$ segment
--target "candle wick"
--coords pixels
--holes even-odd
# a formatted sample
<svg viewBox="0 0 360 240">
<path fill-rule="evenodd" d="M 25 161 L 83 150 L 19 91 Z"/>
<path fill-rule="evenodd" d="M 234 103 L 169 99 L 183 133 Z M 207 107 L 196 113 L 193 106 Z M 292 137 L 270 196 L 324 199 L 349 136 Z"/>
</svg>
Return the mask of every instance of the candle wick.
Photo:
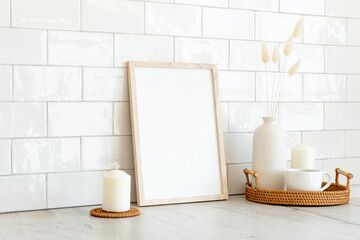
<svg viewBox="0 0 360 240">
<path fill-rule="evenodd" d="M 120 166 L 122 165 L 118 164 L 116 168 L 116 170 L 120 170 Z"/>
</svg>

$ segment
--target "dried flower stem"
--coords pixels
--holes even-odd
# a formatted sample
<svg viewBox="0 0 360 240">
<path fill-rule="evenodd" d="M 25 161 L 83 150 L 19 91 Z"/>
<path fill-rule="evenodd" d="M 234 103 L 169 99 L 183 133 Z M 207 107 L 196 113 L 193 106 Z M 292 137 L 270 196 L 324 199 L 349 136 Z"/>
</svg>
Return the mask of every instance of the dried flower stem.
<svg viewBox="0 0 360 240">
<path fill-rule="evenodd" d="M 265 73 L 266 88 L 267 90 L 267 113 L 269 117 L 270 111 L 269 96 L 269 87 L 268 80 L 268 76 L 266 75 L 269 75 Z M 267 72 L 267 64 L 265 64 L 265 72 Z"/>
<path fill-rule="evenodd" d="M 280 93 L 281 88 L 283 79 L 284 77 L 284 73 L 287 65 L 288 59 L 288 57 L 286 57 L 285 60 L 282 65 L 280 70 L 279 81 L 278 79 L 277 84 L 273 101 L 272 100 L 271 116 L 274 117 L 275 117 L 276 113 L 275 110 L 277 103 L 278 99 L 279 99 L 278 97 Z"/>
</svg>

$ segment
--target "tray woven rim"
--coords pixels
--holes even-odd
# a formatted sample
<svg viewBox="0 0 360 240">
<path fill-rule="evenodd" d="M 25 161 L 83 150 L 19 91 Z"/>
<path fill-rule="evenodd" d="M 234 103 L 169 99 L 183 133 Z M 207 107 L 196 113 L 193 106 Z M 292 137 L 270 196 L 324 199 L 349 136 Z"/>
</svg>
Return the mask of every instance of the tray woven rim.
<svg viewBox="0 0 360 240">
<path fill-rule="evenodd" d="M 95 208 L 90 211 L 90 215 L 91 215 L 95 217 L 106 218 L 124 218 L 137 216 L 141 214 L 141 212 L 139 209 L 135 208 L 130 208 L 130 210 L 125 212 L 109 212 L 105 211 L 101 208 Z"/>
<path fill-rule="evenodd" d="M 350 198 L 350 180 L 353 176 L 352 174 L 341 170 L 340 168 L 335 169 L 336 174 L 336 178 L 335 183 L 331 183 L 331 184 L 326 190 L 321 192 L 315 191 L 296 191 L 274 190 L 269 190 L 261 189 L 257 187 L 257 180 L 259 173 L 247 169 L 243 169 L 247 179 L 247 183 L 245 185 L 245 196 L 247 200 L 255 202 L 276 205 L 283 205 L 306 206 L 327 206 L 344 204 L 349 202 Z M 347 186 L 342 185 L 338 183 L 339 173 L 347 177 Z M 249 181 L 248 173 L 255 177 L 255 187 L 253 187 Z"/>
</svg>

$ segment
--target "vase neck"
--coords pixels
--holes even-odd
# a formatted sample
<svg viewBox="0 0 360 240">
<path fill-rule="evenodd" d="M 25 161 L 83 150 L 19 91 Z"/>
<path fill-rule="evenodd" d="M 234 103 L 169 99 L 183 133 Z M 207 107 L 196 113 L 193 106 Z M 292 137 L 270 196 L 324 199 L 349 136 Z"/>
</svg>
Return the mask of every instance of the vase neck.
<svg viewBox="0 0 360 240">
<path fill-rule="evenodd" d="M 262 118 L 264 122 L 264 124 L 275 124 L 276 122 L 276 118 L 272 117 L 264 117 Z"/>
</svg>

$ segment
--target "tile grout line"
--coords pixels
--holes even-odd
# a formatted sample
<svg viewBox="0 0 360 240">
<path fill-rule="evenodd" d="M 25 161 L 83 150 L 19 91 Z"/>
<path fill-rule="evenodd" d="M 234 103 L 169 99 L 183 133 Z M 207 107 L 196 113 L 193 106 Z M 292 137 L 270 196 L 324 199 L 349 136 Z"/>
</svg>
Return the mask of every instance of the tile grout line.
<svg viewBox="0 0 360 240">
<path fill-rule="evenodd" d="M 12 5 L 12 1 L 14 0 L 9 0 L 9 5 L 10 3 L 9 8 L 9 14 L 10 20 L 9 18 L 10 27 L 14 26 L 13 25 L 13 21 L 12 20 L 13 16 L 11 15 L 13 15 L 12 10 L 13 6 Z"/>
<path fill-rule="evenodd" d="M 49 193 L 48 188 L 49 188 L 48 185 L 49 185 L 48 182 L 48 173 L 45 173 L 45 185 L 46 183 L 45 187 L 45 191 L 46 205 L 46 210 L 48 207 L 48 191 Z"/>
<path fill-rule="evenodd" d="M 42 67 L 46 68 L 47 67 L 52 68 L 50 67 L 65 68 L 76 68 L 80 69 L 81 68 L 102 69 L 115 68 L 122 69 L 126 70 L 128 68 L 125 66 L 114 66 L 116 67 L 108 66 L 101 66 L 79 65 L 68 65 L 50 64 L 46 65 L 32 64 L 26 64 L 20 63 L 22 64 L 6 63 L 0 63 L 0 66 L 4 66 L 25 67 Z M 339 72 L 335 73 L 331 72 L 325 72 L 321 71 L 323 72 L 299 72 L 295 74 L 314 75 L 325 75 L 323 74 L 330 75 L 355 75 L 360 76 L 360 72 L 357 73 L 353 72 Z M 261 70 L 241 69 L 227 69 L 221 68 L 217 70 L 223 72 L 237 72 L 258 73 L 265 73 L 265 72 L 265 70 Z M 279 72 L 278 68 L 277 70 L 272 70 L 266 71 L 266 72 L 271 73 L 279 73 Z M 225 40 L 228 41 L 233 41 L 231 40 Z M 174 38 L 176 38 L 175 35 Z M 56 101 L 59 102 L 61 101 Z"/>
<path fill-rule="evenodd" d="M 45 138 L 48 138 L 49 136 L 49 104 L 50 103 L 46 102 L 46 134 Z"/>
<path fill-rule="evenodd" d="M 202 5 L 201 8 L 201 38 L 205 37 L 204 36 L 204 23 L 203 25 L 204 19 L 204 12 L 203 14 L 204 11 Z"/>
<path fill-rule="evenodd" d="M 10 175 L 0 175 L 2 177 L 8 177 L 23 176 L 42 175 L 48 175 L 67 174 L 79 174 L 84 173 L 82 174 L 91 173 L 97 173 L 106 172 L 110 170 L 113 170 L 113 168 L 105 168 L 103 169 L 88 169 L 78 170 L 64 171 L 60 171 L 42 172 L 30 172 L 18 173 Z M 128 171 L 132 171 L 136 169 L 132 168 L 121 168 L 121 170 Z M 335 158 L 338 159 L 343 159 L 341 158 Z M 354 159 L 357 159 L 355 156 Z"/>
<path fill-rule="evenodd" d="M 265 40 L 261 39 L 253 39 L 253 35 L 251 38 L 233 38 L 211 37 L 204 37 L 193 35 L 187 35 L 165 34 L 144 33 L 122 32 L 108 31 L 108 32 L 85 30 L 81 30 L 61 29 L 39 28 L 12 27 L 8 27 L 0 26 L 0 29 L 16 29 L 32 31 L 42 31 L 65 32 L 75 33 L 90 34 L 95 34 L 110 35 L 114 34 L 123 35 L 142 36 L 165 37 L 177 37 L 193 39 L 219 40 L 231 40 L 243 42 L 254 42 L 261 43 L 265 41 Z M 305 42 L 294 42 L 294 45 L 315 46 L 322 47 L 320 46 L 335 47 L 343 47 L 356 48 L 360 48 L 360 44 L 348 45 L 346 43 L 340 44 L 323 43 Z M 283 44 L 287 41 L 285 39 L 281 41 L 270 40 L 266 40 L 266 43 L 279 43 Z M 63 65 L 66 66 L 80 66 L 78 65 Z M 108 67 L 112 65 L 108 65 Z M 98 66 L 101 67 L 103 66 Z"/>
<path fill-rule="evenodd" d="M 14 170 L 13 155 L 13 139 L 10 139 L 10 175 L 14 175 Z"/>
<path fill-rule="evenodd" d="M 115 127 L 115 121 L 114 116 L 115 118 L 115 105 L 113 101 L 112 103 L 112 136 L 116 135 L 115 134 L 115 129 L 114 131 Z"/>
<path fill-rule="evenodd" d="M 349 80 L 348 75 L 345 75 L 346 87 L 346 92 L 345 90 L 346 98 L 346 102 L 350 101 L 349 100 L 348 91 L 348 86 L 349 82 L 348 84 Z"/>
<path fill-rule="evenodd" d="M 79 0 L 79 28 L 81 29 L 79 29 L 82 33 L 83 28 L 82 30 L 82 20 L 83 16 L 82 7 L 83 5 L 82 0 Z"/>
<path fill-rule="evenodd" d="M 78 102 L 84 102 L 84 67 L 81 67 L 81 86 L 82 84 L 81 89 L 81 101 Z"/>
<path fill-rule="evenodd" d="M 83 169 L 83 150 L 82 152 L 83 146 L 83 139 L 81 136 L 79 140 L 80 146 L 80 165 L 79 163 L 80 167 L 80 170 L 82 173 Z"/>
<path fill-rule="evenodd" d="M 14 65 L 9 66 L 11 67 L 11 89 L 12 87 L 11 92 L 11 102 L 15 102 L 15 82 L 14 78 L 15 80 L 14 73 Z"/>
</svg>

